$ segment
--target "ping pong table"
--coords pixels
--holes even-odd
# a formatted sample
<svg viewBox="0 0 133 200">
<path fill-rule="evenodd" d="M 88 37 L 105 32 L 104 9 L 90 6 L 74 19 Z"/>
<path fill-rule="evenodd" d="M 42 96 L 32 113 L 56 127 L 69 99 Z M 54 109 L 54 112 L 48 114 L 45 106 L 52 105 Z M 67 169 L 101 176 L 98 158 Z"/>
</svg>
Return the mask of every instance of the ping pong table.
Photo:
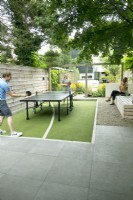
<svg viewBox="0 0 133 200">
<path fill-rule="evenodd" d="M 61 121 L 61 102 L 65 100 L 66 98 L 67 102 L 66 105 L 67 111 L 67 115 L 70 109 L 71 112 L 73 108 L 73 96 L 74 92 L 54 91 L 49 91 L 51 92 L 47 92 L 40 94 L 38 94 L 38 96 L 36 91 L 36 95 L 28 97 L 25 98 L 20 100 L 21 102 L 25 102 L 26 104 L 26 117 L 27 115 L 26 119 L 29 120 L 29 102 L 34 102 L 34 106 L 35 104 L 37 108 L 40 104 L 41 110 L 42 108 L 42 103 L 45 102 L 49 102 L 49 107 L 51 102 L 55 102 L 59 103 L 57 104 L 58 121 Z"/>
</svg>

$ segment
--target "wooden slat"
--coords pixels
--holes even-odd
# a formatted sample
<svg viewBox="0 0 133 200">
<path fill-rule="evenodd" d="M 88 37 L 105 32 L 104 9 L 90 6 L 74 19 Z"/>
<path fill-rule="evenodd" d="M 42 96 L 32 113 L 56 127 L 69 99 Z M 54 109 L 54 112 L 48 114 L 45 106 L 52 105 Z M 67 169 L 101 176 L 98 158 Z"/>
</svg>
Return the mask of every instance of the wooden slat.
<svg viewBox="0 0 133 200">
<path fill-rule="evenodd" d="M 124 116 L 124 118 L 133 119 L 133 116 Z"/>
<path fill-rule="evenodd" d="M 125 115 L 133 116 L 133 112 L 124 112 L 124 116 Z"/>
<path fill-rule="evenodd" d="M 3 72 L 10 71 L 12 74 L 12 79 L 10 83 L 10 87 L 12 91 L 13 90 L 17 93 L 25 93 L 26 90 L 30 90 L 34 95 L 36 91 L 44 91 L 48 90 L 48 73 L 46 70 L 30 67 L 16 66 L 4 64 L 0 64 L 0 74 L 5 73 Z M 17 110 L 19 110 L 24 107 L 24 103 L 23 105 L 19 100 L 23 98 L 11 98 L 11 97 L 7 95 L 7 101 L 9 104 L 9 106 L 14 113 Z M 45 80 L 42 80 L 42 77 L 45 77 Z"/>
<path fill-rule="evenodd" d="M 132 98 L 131 96 L 127 97 L 123 96 L 117 96 L 116 99 L 116 105 L 122 116 L 125 118 L 133 119 L 133 107 Z"/>
<path fill-rule="evenodd" d="M 127 111 L 132 112 L 133 112 L 133 108 L 123 108 L 125 109 L 123 110 L 129 112 Z"/>
</svg>

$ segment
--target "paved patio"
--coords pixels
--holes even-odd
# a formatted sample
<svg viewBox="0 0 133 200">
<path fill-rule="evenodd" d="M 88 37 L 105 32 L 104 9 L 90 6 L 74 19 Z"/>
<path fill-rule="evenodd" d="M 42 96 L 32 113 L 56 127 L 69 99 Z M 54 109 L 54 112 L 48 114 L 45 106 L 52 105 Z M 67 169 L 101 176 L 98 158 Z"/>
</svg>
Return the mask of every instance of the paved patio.
<svg viewBox="0 0 133 200">
<path fill-rule="evenodd" d="M 94 144 L 74 142 L 54 141 L 49 140 L 33 139 L 22 138 L 0 137 L 0 200 L 132 200 L 133 198 L 133 128 L 116 127 L 106 126 L 96 126 L 96 135 Z"/>
</svg>

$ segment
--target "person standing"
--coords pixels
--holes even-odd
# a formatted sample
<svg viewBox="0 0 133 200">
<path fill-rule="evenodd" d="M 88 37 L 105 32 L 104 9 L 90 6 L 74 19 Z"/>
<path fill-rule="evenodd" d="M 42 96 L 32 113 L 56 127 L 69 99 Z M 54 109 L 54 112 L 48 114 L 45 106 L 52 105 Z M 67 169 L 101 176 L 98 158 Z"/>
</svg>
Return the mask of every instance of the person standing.
<svg viewBox="0 0 133 200">
<path fill-rule="evenodd" d="M 5 72 L 2 77 L 2 79 L 0 79 L 0 126 L 2 125 L 3 121 L 3 120 L 6 116 L 7 120 L 7 122 L 9 127 L 11 136 L 15 136 L 18 137 L 23 135 L 23 133 L 21 132 L 17 132 L 14 130 L 13 123 L 12 113 L 10 109 L 7 104 L 6 99 L 6 94 L 10 95 L 12 97 L 25 97 L 28 95 L 24 94 L 17 94 L 11 91 L 8 83 L 12 78 L 12 76 L 10 72 Z M 6 131 L 0 129 L 0 135 L 2 135 L 6 133 Z"/>
<path fill-rule="evenodd" d="M 69 80 L 67 75 L 64 75 L 64 77 L 62 81 L 63 91 L 70 91 L 71 81 Z"/>
<path fill-rule="evenodd" d="M 107 102 L 111 101 L 112 98 L 112 103 L 109 105 L 114 105 L 115 103 L 114 102 L 117 95 L 126 95 L 126 93 L 128 90 L 128 78 L 126 77 L 124 77 L 119 87 L 119 91 L 117 90 L 113 90 L 110 96 L 106 101 Z"/>
</svg>

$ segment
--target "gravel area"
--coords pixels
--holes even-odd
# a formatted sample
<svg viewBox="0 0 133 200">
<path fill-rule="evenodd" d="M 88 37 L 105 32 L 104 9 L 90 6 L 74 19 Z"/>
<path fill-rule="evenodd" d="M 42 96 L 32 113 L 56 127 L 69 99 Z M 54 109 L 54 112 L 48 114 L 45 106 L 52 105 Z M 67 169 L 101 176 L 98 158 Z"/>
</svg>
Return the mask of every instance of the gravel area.
<svg viewBox="0 0 133 200">
<path fill-rule="evenodd" d="M 117 105 L 110 105 L 110 102 L 105 102 L 106 98 L 98 98 L 98 104 L 97 121 L 97 125 L 101 125 L 116 126 L 129 127 L 133 127 L 133 119 L 126 119 L 122 118 L 122 117 L 119 111 L 116 106 Z"/>
<path fill-rule="evenodd" d="M 98 104 L 97 119 L 97 123 L 95 124 L 100 125 L 114 126 L 129 127 L 133 127 L 133 119 L 126 119 L 122 118 L 122 117 L 119 111 L 116 106 L 117 105 L 110 105 L 110 102 L 108 102 L 104 101 L 108 98 L 97 98 L 98 100 Z M 93 99 L 89 97 L 87 99 L 84 94 L 81 94 L 74 97 L 75 101 L 76 99 L 83 100 L 89 100 Z"/>
</svg>

